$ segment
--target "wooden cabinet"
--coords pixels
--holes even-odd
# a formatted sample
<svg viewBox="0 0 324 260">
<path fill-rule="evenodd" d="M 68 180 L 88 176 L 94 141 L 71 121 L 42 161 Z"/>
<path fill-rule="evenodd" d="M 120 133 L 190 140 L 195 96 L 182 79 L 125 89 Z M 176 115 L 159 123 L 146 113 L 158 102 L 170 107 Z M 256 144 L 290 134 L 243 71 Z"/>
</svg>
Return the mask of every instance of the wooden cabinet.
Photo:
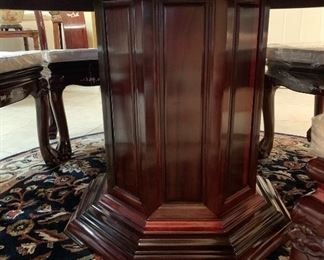
<svg viewBox="0 0 324 260">
<path fill-rule="evenodd" d="M 67 227 L 67 231 L 97 251 L 107 259 L 218 259 L 246 258 L 261 259 L 280 243 L 281 235 L 288 223 L 286 218 L 256 193 L 257 150 L 264 61 L 264 31 L 266 27 L 268 9 L 262 0 L 161 0 L 105 1 L 101 0 L 96 8 L 99 32 L 101 77 L 108 168 L 106 176 L 97 179 L 88 190 L 78 211 Z"/>
</svg>

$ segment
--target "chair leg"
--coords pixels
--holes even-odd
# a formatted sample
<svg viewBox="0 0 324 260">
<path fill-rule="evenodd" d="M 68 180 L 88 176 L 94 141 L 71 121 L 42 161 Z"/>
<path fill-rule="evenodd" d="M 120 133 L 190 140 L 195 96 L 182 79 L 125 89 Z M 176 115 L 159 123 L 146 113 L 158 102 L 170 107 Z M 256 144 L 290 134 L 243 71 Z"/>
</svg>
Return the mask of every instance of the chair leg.
<svg viewBox="0 0 324 260">
<path fill-rule="evenodd" d="M 272 150 L 274 137 L 274 97 L 275 93 L 278 88 L 278 86 L 274 84 L 271 78 L 267 76 L 265 76 L 264 86 L 263 105 L 264 130 L 264 136 L 262 140 L 260 141 L 259 146 L 259 157 L 262 158 L 267 158 Z"/>
<path fill-rule="evenodd" d="M 51 108 L 52 106 L 54 116 L 58 130 L 60 138 L 58 147 L 58 151 L 59 151 L 62 159 L 65 160 L 71 158 L 72 151 L 70 141 L 69 134 L 66 117 L 64 107 L 62 95 L 64 90 L 66 86 L 64 85 L 55 83 L 55 81 L 51 80 L 50 81 L 50 90 L 51 88 L 50 96 Z"/>
<path fill-rule="evenodd" d="M 52 106 L 50 106 L 50 111 L 49 116 L 50 114 L 49 121 L 49 136 L 50 140 L 55 140 L 57 137 L 57 128 L 53 112 Z"/>
<path fill-rule="evenodd" d="M 315 116 L 323 113 L 324 111 L 324 96 L 322 96 L 316 95 L 315 97 L 314 110 L 314 114 Z"/>
<path fill-rule="evenodd" d="M 40 79 L 38 88 L 31 93 L 35 100 L 36 108 L 37 124 L 38 136 L 40 148 L 41 153 L 46 164 L 51 165 L 56 165 L 60 163 L 59 155 L 57 151 L 50 146 L 49 139 L 49 127 L 48 123 L 49 113 L 49 106 L 48 91 L 46 87 L 48 82 L 44 79 Z"/>
</svg>

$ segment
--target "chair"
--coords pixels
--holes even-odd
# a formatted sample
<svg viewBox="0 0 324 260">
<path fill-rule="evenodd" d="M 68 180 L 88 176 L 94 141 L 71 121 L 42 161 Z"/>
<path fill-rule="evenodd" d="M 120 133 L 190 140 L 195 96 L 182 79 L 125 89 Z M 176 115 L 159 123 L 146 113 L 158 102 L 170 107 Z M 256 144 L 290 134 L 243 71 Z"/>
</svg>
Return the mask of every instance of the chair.
<svg viewBox="0 0 324 260">
<path fill-rule="evenodd" d="M 60 161 L 58 152 L 50 146 L 49 139 L 49 127 L 48 122 L 49 106 L 47 82 L 41 75 L 42 67 L 42 55 L 40 51 L 25 51 L 21 52 L 0 52 L 0 108 L 20 101 L 31 95 L 34 97 L 36 106 L 38 136 L 41 154 L 46 164 L 51 165 L 57 165 Z"/>
<path fill-rule="evenodd" d="M 259 156 L 262 158 L 266 158 L 270 153 L 273 145 L 274 133 L 274 99 L 275 93 L 279 86 L 283 86 L 288 88 L 291 90 L 303 93 L 316 95 L 314 114 L 316 115 L 323 112 L 323 108 L 322 95 L 324 95 L 324 47 L 318 46 L 306 46 L 298 47 L 294 46 L 270 45 L 267 51 L 267 69 L 264 84 L 263 109 L 264 125 L 264 137 L 261 141 L 259 147 Z M 307 135 L 308 139 L 310 139 L 310 130 L 308 130 Z"/>
<path fill-rule="evenodd" d="M 44 21 L 41 11 L 34 11 L 38 30 L 41 49 L 43 52 L 30 51 L 26 52 L 0 52 L 0 107 L 8 105 L 19 101 L 25 98 L 30 94 L 35 98 L 37 115 L 37 119 L 38 137 L 40 145 L 40 150 L 46 164 L 55 165 L 61 161 L 70 158 L 71 154 L 71 148 L 68 130 L 62 97 L 62 93 L 66 86 L 74 84 L 76 85 L 93 86 L 99 84 L 98 54 L 96 49 L 81 49 L 73 50 L 69 49 L 61 50 L 48 50 Z M 49 125 L 53 126 L 51 131 L 56 137 L 56 129 L 53 118 L 54 118 L 59 131 L 60 137 L 59 144 L 57 150 L 51 147 L 49 143 L 49 138 L 50 134 Z M 49 73 L 47 77 L 51 94 L 49 99 L 48 86 L 47 81 L 41 74 L 44 64 Z M 51 110 L 48 108 L 51 103 Z"/>
<path fill-rule="evenodd" d="M 98 55 L 97 49 L 71 49 L 65 50 L 51 50 L 43 52 L 43 59 L 49 71 L 48 80 L 49 81 L 51 108 L 52 108 L 58 130 L 60 136 L 59 147 L 60 154 L 66 159 L 70 158 L 71 154 L 71 148 L 67 123 L 62 96 L 65 88 L 69 85 L 91 86 L 95 86 L 100 84 L 99 74 Z"/>
<path fill-rule="evenodd" d="M 56 138 L 57 132 L 57 127 L 60 137 L 58 146 L 58 150 L 60 153 L 61 159 L 66 160 L 71 157 L 71 148 L 67 123 L 62 96 L 65 88 L 69 85 L 94 86 L 100 84 L 99 79 L 99 70 L 97 49 L 70 49 L 48 50 L 44 23 L 41 11 L 36 11 L 35 14 L 37 26 L 40 32 L 40 39 L 43 43 L 42 47 L 43 53 L 43 64 L 47 73 L 45 73 L 49 83 L 50 94 L 51 112 L 49 120 L 50 127 L 49 134 L 51 139 Z M 61 32 L 59 23 L 60 23 L 59 13 L 56 12 L 51 14 L 57 16 L 51 21 L 55 22 L 55 33 L 59 35 Z M 55 41 L 62 46 L 62 39 Z"/>
</svg>

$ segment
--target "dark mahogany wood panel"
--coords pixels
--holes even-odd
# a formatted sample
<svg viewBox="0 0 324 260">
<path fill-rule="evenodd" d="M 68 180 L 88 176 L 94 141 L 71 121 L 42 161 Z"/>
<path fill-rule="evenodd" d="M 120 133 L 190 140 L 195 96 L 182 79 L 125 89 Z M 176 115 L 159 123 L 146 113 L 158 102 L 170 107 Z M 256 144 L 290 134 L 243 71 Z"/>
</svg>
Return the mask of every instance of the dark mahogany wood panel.
<svg viewBox="0 0 324 260">
<path fill-rule="evenodd" d="M 228 197 L 245 188 L 248 184 L 250 173 L 250 160 L 247 156 L 251 148 L 251 137 L 254 94 L 255 83 L 256 61 L 257 55 L 256 55 L 258 40 L 258 30 L 259 10 L 257 6 L 252 6 L 238 5 L 236 13 L 237 24 L 236 27 L 235 49 L 232 85 L 232 103 L 231 110 L 232 116 L 230 142 L 231 143 L 229 155 L 229 171 L 227 176 L 226 195 Z"/>
<path fill-rule="evenodd" d="M 208 73 L 206 76 L 206 82 L 207 86 L 206 93 L 207 100 L 206 103 L 207 107 L 205 113 L 206 126 L 205 146 L 204 151 L 205 155 L 204 174 L 203 180 L 204 182 L 203 191 L 204 203 L 217 217 L 223 209 L 223 200 L 224 178 L 226 175 L 226 168 L 229 133 L 228 127 L 230 102 L 229 101 L 231 71 L 230 67 L 233 59 L 233 42 L 235 27 L 235 8 L 234 1 L 209 2 L 210 7 L 208 21 L 209 19 L 208 34 L 208 46 L 209 54 L 206 62 L 206 66 Z"/>
<path fill-rule="evenodd" d="M 110 50 L 109 56 L 110 78 L 110 85 L 112 98 L 114 137 L 114 144 L 115 150 L 114 161 L 115 159 L 114 171 L 116 178 L 116 185 L 135 196 L 138 197 L 138 169 L 139 165 L 136 124 L 137 112 L 137 99 L 136 88 L 134 80 L 133 55 L 132 48 L 133 42 L 130 25 L 131 16 L 129 6 L 117 7 L 107 11 L 107 24 L 110 24 L 107 28 L 107 43 Z"/>
<path fill-rule="evenodd" d="M 157 53 L 158 31 L 154 28 L 155 15 L 150 11 L 154 9 L 155 3 L 151 1 L 144 1 L 140 4 L 135 1 L 134 12 L 134 30 L 135 38 L 134 42 L 135 64 L 137 93 L 137 111 L 138 137 L 140 164 L 139 192 L 141 201 L 147 215 L 150 216 L 161 204 L 163 199 L 162 186 L 162 179 L 161 172 L 162 164 L 160 150 L 161 142 L 159 124 L 160 126 L 160 111 L 158 106 L 159 102 L 159 88 L 160 84 L 156 76 L 157 66 Z"/>
<path fill-rule="evenodd" d="M 164 26 L 163 31 L 163 56 L 161 59 L 164 65 L 163 70 L 164 87 L 162 97 L 162 102 L 165 106 L 164 111 L 165 147 L 165 155 L 166 201 L 201 201 L 202 185 L 202 148 L 203 128 L 204 82 L 204 71 L 205 35 L 205 5 L 191 4 L 171 4 L 163 6 L 163 22 Z M 190 185 L 185 184 L 190 180 Z"/>
<path fill-rule="evenodd" d="M 158 84 L 154 76 L 155 68 L 154 45 L 157 41 L 153 32 L 153 16 L 148 15 L 143 16 L 143 10 L 151 10 L 153 2 L 147 1 L 141 6 L 133 6 L 131 1 L 124 1 L 119 3 L 113 2 L 107 2 L 105 11 L 106 23 L 110 25 L 104 29 L 107 35 L 106 42 L 108 51 L 107 60 L 110 74 L 109 79 L 110 84 L 104 90 L 111 94 L 112 125 L 107 127 L 113 135 L 109 142 L 109 149 L 113 148 L 114 154 L 111 158 L 112 166 L 113 181 L 109 189 L 111 194 L 123 201 L 129 203 L 142 212 L 148 215 L 161 205 L 162 194 L 161 189 L 160 153 L 158 152 L 159 140 L 158 130 L 155 126 L 159 124 L 160 113 L 157 106 L 158 92 Z M 144 36 L 149 41 L 142 41 Z"/>
<path fill-rule="evenodd" d="M 84 13 L 79 11 L 71 11 L 73 12 L 66 11 L 62 11 L 61 10 L 60 15 L 62 19 L 64 36 L 65 44 L 66 49 L 88 48 L 88 42 L 86 26 L 85 20 Z"/>
<path fill-rule="evenodd" d="M 99 177 L 89 188 L 78 210 L 68 225 L 67 232 L 84 241 L 107 259 L 264 259 L 269 250 L 279 244 L 287 223 L 287 218 L 255 192 L 255 164 L 257 147 L 253 140 L 258 138 L 259 94 L 263 77 L 258 77 L 255 68 L 263 57 L 264 50 L 257 41 L 264 42 L 263 32 L 264 20 L 259 18 L 267 15 L 263 0 L 100 0 L 96 14 L 99 29 L 101 77 L 108 169 L 108 175 Z M 240 182 L 233 192 L 227 192 L 229 181 L 234 175 Z M 241 170 L 233 175 L 229 170 L 232 164 L 243 165 Z M 231 159 L 231 151 L 238 151 L 246 154 Z M 246 120 L 241 124 L 239 114 L 242 110 Z M 239 135 L 242 129 L 243 135 L 242 143 Z"/>
</svg>

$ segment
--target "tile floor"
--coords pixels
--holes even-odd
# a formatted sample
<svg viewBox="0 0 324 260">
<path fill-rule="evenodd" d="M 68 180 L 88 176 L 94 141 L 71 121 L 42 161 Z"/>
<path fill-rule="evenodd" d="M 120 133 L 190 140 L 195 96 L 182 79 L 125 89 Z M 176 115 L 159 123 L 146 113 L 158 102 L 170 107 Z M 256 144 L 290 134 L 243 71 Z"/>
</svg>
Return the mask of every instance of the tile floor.
<svg viewBox="0 0 324 260">
<path fill-rule="evenodd" d="M 30 97 L 20 102 L 0 109 L 0 159 L 22 151 L 24 151 L 38 146 L 36 128 L 35 109 L 33 99 Z M 89 87 L 69 86 L 64 93 L 64 99 L 70 134 L 71 137 L 74 137 L 103 131 L 103 126 L 101 100 L 99 87 Z M 313 114 L 313 106 L 314 96 L 296 93 L 284 88 L 277 90 L 275 102 L 276 102 L 276 132 L 287 133 L 304 136 L 311 123 L 311 118 Z"/>
<path fill-rule="evenodd" d="M 0 108 L 0 159 L 38 146 L 36 123 L 36 113 L 33 97 L 29 97 L 24 100 L 8 106 Z M 100 90 L 99 86 L 91 87 L 70 86 L 65 89 L 63 98 L 64 98 L 65 107 L 70 135 L 70 137 L 74 137 L 92 133 L 103 132 L 103 127 L 102 110 L 101 103 Z"/>
</svg>

